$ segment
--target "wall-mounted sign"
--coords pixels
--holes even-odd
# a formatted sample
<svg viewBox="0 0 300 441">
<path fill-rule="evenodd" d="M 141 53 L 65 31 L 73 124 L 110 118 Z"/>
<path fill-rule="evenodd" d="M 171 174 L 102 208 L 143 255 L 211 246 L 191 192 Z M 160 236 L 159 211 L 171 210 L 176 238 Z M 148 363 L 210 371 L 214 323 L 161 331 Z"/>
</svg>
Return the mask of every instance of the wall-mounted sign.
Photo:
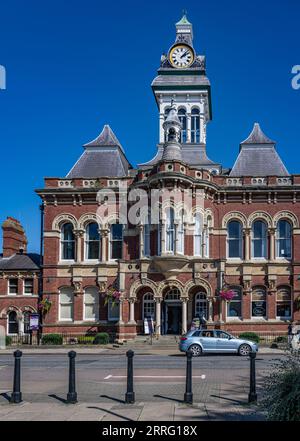
<svg viewBox="0 0 300 441">
<path fill-rule="evenodd" d="M 256 301 L 252 302 L 252 316 L 257 317 L 265 317 L 266 315 L 266 302 L 264 301 Z"/>
<path fill-rule="evenodd" d="M 30 330 L 38 330 L 39 328 L 39 314 L 30 314 Z"/>
<path fill-rule="evenodd" d="M 154 327 L 153 318 L 148 317 L 150 318 L 144 318 L 144 333 L 147 334 L 153 334 L 154 332 Z"/>
</svg>

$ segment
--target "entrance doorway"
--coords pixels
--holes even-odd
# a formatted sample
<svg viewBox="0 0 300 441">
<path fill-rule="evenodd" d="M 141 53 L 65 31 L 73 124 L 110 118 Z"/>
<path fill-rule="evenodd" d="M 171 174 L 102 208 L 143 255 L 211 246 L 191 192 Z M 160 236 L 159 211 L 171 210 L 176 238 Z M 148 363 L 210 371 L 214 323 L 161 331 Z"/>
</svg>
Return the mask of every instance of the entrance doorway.
<svg viewBox="0 0 300 441">
<path fill-rule="evenodd" d="M 182 306 L 181 302 L 177 303 L 165 301 L 162 308 L 162 328 L 163 334 L 177 335 L 181 335 L 182 325 L 181 321 L 182 319 Z"/>
</svg>

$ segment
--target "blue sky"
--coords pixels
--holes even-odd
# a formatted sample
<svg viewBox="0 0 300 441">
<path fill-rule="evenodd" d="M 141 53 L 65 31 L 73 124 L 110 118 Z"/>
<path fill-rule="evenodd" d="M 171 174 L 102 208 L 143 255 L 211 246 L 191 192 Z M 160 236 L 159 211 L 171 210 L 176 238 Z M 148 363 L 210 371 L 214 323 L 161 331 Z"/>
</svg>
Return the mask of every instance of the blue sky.
<svg viewBox="0 0 300 441">
<path fill-rule="evenodd" d="M 175 38 L 175 22 L 181 18 L 182 9 L 187 9 L 189 19 L 194 25 L 194 46 L 199 53 L 207 56 L 207 73 L 212 85 L 213 119 L 208 128 L 208 155 L 225 167 L 232 166 L 238 152 L 239 142 L 247 137 L 255 121 L 259 121 L 266 134 L 277 141 L 277 148 L 290 173 L 300 173 L 299 154 L 299 116 L 300 92 L 291 88 L 292 67 L 300 63 L 299 32 L 300 0 L 212 0 L 208 2 L 185 0 L 119 1 L 73 0 L 63 1 L 7 0 L 0 3 L 0 65 L 5 66 L 7 73 L 7 90 L 0 90 L 0 142 L 1 154 L 0 221 L 9 215 L 19 218 L 27 231 L 30 251 L 39 251 L 39 200 L 33 189 L 43 187 L 43 176 L 65 176 L 82 152 L 82 145 L 95 137 L 106 123 L 110 124 L 126 151 L 128 159 L 135 165 L 154 157 L 158 140 L 158 120 L 157 109 L 150 85 L 158 69 L 161 54 L 168 51 Z"/>
</svg>

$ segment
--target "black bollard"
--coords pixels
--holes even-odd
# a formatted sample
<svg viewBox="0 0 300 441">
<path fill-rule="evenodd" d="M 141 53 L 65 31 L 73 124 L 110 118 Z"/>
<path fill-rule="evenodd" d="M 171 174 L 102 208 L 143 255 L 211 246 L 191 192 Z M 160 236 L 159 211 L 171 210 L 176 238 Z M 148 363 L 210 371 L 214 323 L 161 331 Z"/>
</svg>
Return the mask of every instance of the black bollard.
<svg viewBox="0 0 300 441">
<path fill-rule="evenodd" d="M 256 385 L 256 377 L 255 366 L 256 352 L 251 352 L 250 355 L 250 389 L 248 397 L 248 401 L 249 403 L 258 401 L 257 400 Z"/>
<path fill-rule="evenodd" d="M 69 391 L 67 395 L 67 403 L 73 404 L 77 403 L 76 380 L 75 382 L 75 362 L 76 352 L 71 350 L 68 354 L 69 360 Z"/>
<path fill-rule="evenodd" d="M 192 382 L 192 353 L 189 349 L 187 352 L 187 357 L 186 376 L 186 390 L 184 396 L 184 402 L 188 404 L 193 404 Z"/>
<path fill-rule="evenodd" d="M 14 353 L 15 360 L 14 365 L 14 377 L 13 390 L 10 401 L 12 403 L 18 403 L 22 402 L 22 394 L 20 389 L 21 387 L 21 361 L 22 353 L 20 350 L 16 350 Z"/>
<path fill-rule="evenodd" d="M 133 390 L 133 361 L 134 353 L 132 350 L 128 350 L 130 351 L 127 351 L 126 355 L 128 359 L 127 372 L 127 391 L 125 395 L 125 402 L 131 404 L 135 403 L 135 394 Z"/>
</svg>

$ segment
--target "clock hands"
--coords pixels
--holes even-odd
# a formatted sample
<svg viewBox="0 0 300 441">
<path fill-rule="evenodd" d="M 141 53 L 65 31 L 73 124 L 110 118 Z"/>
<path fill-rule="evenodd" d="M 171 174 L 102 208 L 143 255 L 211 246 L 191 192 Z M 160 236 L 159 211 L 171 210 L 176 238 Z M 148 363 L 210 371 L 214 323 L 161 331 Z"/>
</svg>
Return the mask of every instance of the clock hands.
<svg viewBox="0 0 300 441">
<path fill-rule="evenodd" d="M 182 58 L 188 54 L 190 52 L 187 50 L 183 53 L 185 54 L 182 54 L 180 58 Z"/>
</svg>

